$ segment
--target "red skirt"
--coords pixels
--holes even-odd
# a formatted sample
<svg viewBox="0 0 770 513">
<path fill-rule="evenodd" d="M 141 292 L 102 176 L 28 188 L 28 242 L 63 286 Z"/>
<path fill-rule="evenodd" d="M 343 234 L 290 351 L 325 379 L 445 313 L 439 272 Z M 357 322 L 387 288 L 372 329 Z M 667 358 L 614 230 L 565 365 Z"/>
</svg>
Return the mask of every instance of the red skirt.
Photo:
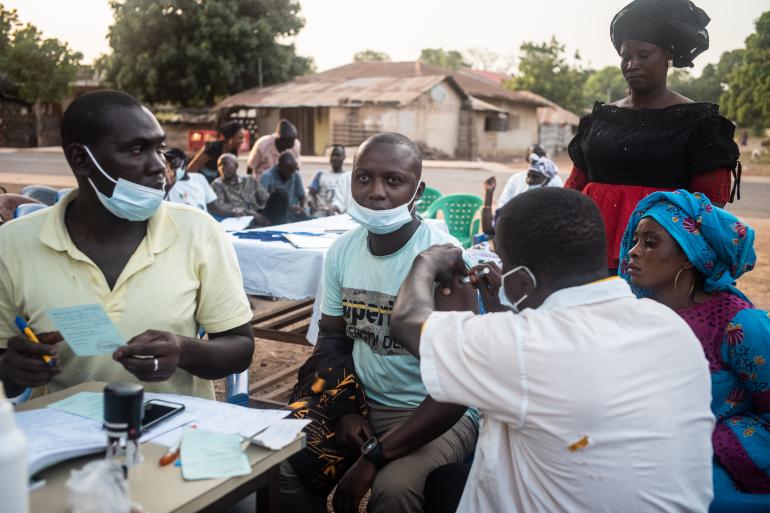
<svg viewBox="0 0 770 513">
<path fill-rule="evenodd" d="M 608 268 L 617 268 L 619 263 L 619 254 L 622 238 L 631 215 L 640 201 L 651 193 L 659 191 L 671 191 L 675 189 L 666 189 L 644 186 L 621 185 L 590 182 L 581 191 L 586 195 L 593 199 L 599 208 L 604 221 L 606 234 Z"/>
</svg>

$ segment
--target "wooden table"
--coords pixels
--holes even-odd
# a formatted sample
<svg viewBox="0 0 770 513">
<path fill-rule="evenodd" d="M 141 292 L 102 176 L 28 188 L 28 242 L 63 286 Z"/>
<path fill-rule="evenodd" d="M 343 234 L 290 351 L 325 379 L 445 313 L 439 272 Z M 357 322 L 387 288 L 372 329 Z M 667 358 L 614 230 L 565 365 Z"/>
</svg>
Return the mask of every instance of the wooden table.
<svg viewBox="0 0 770 513">
<path fill-rule="evenodd" d="M 300 434 L 296 440 L 282 450 L 274 451 L 250 445 L 245 450 L 253 471 L 248 475 L 223 479 L 185 481 L 182 477 L 180 468 L 173 465 L 160 467 L 157 462 L 168 448 L 149 442 L 140 446 L 144 461 L 129 471 L 129 483 L 132 500 L 142 505 L 147 513 L 167 513 L 220 512 L 257 491 L 257 512 L 278 512 L 278 470 L 280 463 L 303 448 L 305 444 L 305 434 Z M 30 496 L 31 513 L 68 513 L 66 481 L 72 469 L 79 468 L 87 462 L 103 455 L 88 456 L 65 462 L 40 472 L 37 476 L 47 481 L 44 486 L 32 492 Z M 90 382 L 32 400 L 17 407 L 21 411 L 39 408 L 82 391 L 100 392 L 106 383 Z"/>
</svg>

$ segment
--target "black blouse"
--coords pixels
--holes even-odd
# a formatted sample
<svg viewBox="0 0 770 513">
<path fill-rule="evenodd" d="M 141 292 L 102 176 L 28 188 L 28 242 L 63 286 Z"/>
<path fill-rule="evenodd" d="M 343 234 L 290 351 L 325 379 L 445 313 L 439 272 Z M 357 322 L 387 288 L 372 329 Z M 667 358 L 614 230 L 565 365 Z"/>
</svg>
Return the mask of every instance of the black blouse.
<svg viewBox="0 0 770 513">
<path fill-rule="evenodd" d="M 628 109 L 596 102 L 592 112 L 581 119 L 577 132 L 567 149 L 575 166 L 586 172 L 589 181 L 612 184 L 635 185 L 663 188 L 687 188 L 693 175 L 720 169 L 734 169 L 739 157 L 738 145 L 733 140 L 735 126 L 719 113 L 718 105 L 708 103 L 694 103 L 674 105 L 661 109 Z"/>
</svg>

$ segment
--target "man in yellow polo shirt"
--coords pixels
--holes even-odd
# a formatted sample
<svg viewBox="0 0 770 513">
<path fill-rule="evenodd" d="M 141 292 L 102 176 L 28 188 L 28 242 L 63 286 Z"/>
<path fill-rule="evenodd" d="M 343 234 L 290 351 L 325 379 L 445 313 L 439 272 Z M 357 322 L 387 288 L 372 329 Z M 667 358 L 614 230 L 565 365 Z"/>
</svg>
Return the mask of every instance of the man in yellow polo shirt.
<svg viewBox="0 0 770 513">
<path fill-rule="evenodd" d="M 0 231 L 0 374 L 10 397 L 26 388 L 47 385 L 50 392 L 88 381 L 142 381 L 147 390 L 215 398 L 211 381 L 249 368 L 254 345 L 249 323 L 252 316 L 233 249 L 219 225 L 209 215 L 191 207 L 163 202 L 165 161 L 163 154 L 165 135 L 154 116 L 133 97 L 119 91 L 99 91 L 79 97 L 65 111 L 61 126 L 62 147 L 79 186 L 54 206 L 5 224 Z M 111 354 L 79 358 L 58 334 L 46 313 L 49 309 L 99 303 L 127 343 Z M 35 344 L 20 335 L 13 321 L 17 315 L 25 318 L 44 344 Z M 208 341 L 196 338 L 200 325 L 208 334 Z M 42 355 L 55 356 L 56 365 L 45 364 Z"/>
</svg>

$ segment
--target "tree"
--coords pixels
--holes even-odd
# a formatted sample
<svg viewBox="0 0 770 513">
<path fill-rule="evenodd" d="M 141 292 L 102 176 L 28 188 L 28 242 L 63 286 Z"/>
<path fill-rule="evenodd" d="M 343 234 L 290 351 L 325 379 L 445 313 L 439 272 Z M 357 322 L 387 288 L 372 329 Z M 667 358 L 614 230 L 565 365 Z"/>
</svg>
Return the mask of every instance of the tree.
<svg viewBox="0 0 770 513">
<path fill-rule="evenodd" d="M 108 34 L 113 53 L 98 62 L 109 83 L 148 102 L 168 102 L 185 106 L 212 105 L 217 99 L 252 87 L 282 82 L 313 70 L 312 60 L 296 55 L 294 45 L 279 43 L 284 38 L 296 35 L 305 22 L 299 15 L 299 5 L 292 0 L 137 0 L 110 0 L 115 20 Z"/>
<path fill-rule="evenodd" d="M 33 108 L 37 121 L 37 141 L 42 141 L 42 107 L 44 103 L 61 101 L 70 93 L 72 82 L 78 69 L 82 54 L 72 51 L 67 44 L 53 38 L 44 38 L 39 30 L 34 25 L 21 23 L 15 10 L 7 10 L 0 3 L 0 75 L 3 80 L 12 84 L 19 90 L 17 94 L 27 101 L 34 104 Z"/>
<path fill-rule="evenodd" d="M 515 59 L 513 56 L 504 56 L 483 47 L 475 47 L 465 50 L 464 59 L 475 69 L 497 72 L 508 75 L 513 74 Z"/>
<path fill-rule="evenodd" d="M 446 50 L 442 48 L 430 49 L 432 48 L 421 49 L 419 60 L 428 64 L 430 64 L 453 70 L 469 67 L 469 64 L 464 60 L 463 56 L 460 52 L 453 50 Z"/>
<path fill-rule="evenodd" d="M 386 53 L 370 49 L 366 49 L 355 53 L 353 57 L 354 62 L 390 62 L 390 56 Z"/>
<path fill-rule="evenodd" d="M 518 67 L 519 75 L 506 82 L 506 86 L 515 90 L 528 90 L 541 95 L 567 109 L 574 112 L 581 112 L 584 105 L 583 94 L 583 87 L 589 72 L 581 67 L 570 65 L 565 56 L 565 46 L 559 43 L 554 36 L 550 41 L 541 43 L 525 42 L 520 46 L 521 54 Z M 580 55 L 576 52 L 574 57 L 576 61 L 580 61 Z"/>
<path fill-rule="evenodd" d="M 727 89 L 720 99 L 725 115 L 743 126 L 750 126 L 758 131 L 770 125 L 770 11 L 763 13 L 755 23 L 756 31 L 746 39 L 746 48 L 738 55 L 731 56 L 732 69 L 727 76 Z"/>
<path fill-rule="evenodd" d="M 618 66 L 608 66 L 601 69 L 589 72 L 589 74 L 584 85 L 583 94 L 585 100 L 584 107 L 589 109 L 594 101 L 602 101 L 606 103 L 610 103 L 623 98 L 627 95 L 628 88 L 627 83 Z"/>
<path fill-rule="evenodd" d="M 0 4 L 0 71 L 6 79 L 18 86 L 20 96 L 31 103 L 60 101 L 66 97 L 70 91 L 70 84 L 77 71 L 82 54 L 72 51 L 67 44 L 52 38 L 44 38 L 38 29 L 30 24 L 22 25 L 15 10 L 7 10 Z"/>
</svg>

